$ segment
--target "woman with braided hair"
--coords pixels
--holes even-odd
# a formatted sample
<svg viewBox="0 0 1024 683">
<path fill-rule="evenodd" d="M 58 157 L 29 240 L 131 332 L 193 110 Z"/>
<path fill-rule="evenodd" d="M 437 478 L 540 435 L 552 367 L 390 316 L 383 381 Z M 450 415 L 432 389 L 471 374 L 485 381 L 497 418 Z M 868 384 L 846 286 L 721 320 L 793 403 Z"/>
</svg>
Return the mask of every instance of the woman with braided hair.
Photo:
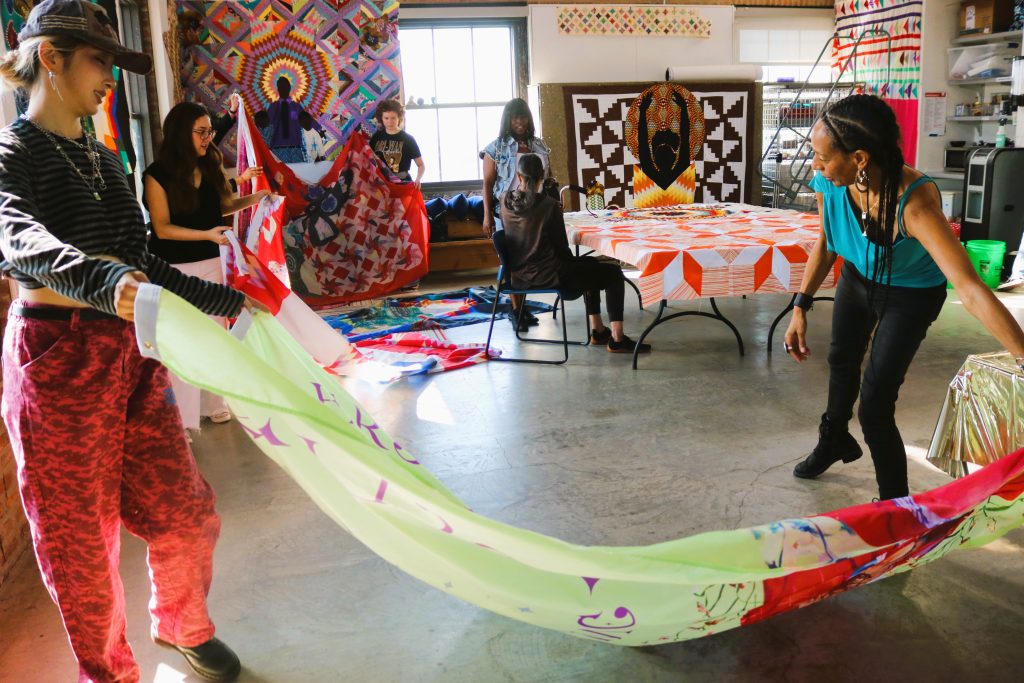
<svg viewBox="0 0 1024 683">
<path fill-rule="evenodd" d="M 811 183 L 822 219 L 821 231 L 810 256 L 784 342 L 787 353 L 801 363 L 812 353 L 806 342 L 807 317 L 814 295 L 839 255 L 844 261 L 833 307 L 832 336 L 828 357 L 830 372 L 827 408 L 821 419 L 818 445 L 794 470 L 794 476 L 813 480 L 838 461 L 852 462 L 861 456 L 861 449 L 847 427 L 859 394 L 858 418 L 874 464 L 880 499 L 898 498 L 909 494 L 905 448 L 895 421 L 895 404 L 910 363 L 946 298 L 946 278 L 954 285 L 965 307 L 1009 350 L 1024 363 L 1024 332 L 975 272 L 942 213 L 939 192 L 931 179 L 905 164 L 899 144 L 900 132 L 893 112 L 883 100 L 869 95 L 854 95 L 841 100 L 824 112 L 810 133 L 816 174 Z M 865 354 L 869 357 L 861 377 Z"/>
</svg>

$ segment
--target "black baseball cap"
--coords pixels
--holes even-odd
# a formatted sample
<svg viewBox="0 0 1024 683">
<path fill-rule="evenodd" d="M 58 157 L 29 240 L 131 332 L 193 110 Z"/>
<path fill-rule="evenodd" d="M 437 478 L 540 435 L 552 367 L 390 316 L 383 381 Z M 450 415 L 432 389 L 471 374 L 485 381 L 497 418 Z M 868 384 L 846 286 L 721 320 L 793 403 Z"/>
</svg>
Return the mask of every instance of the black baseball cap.
<svg viewBox="0 0 1024 683">
<path fill-rule="evenodd" d="M 142 74 L 150 73 L 153 59 L 147 54 L 130 50 L 122 45 L 112 22 L 104 8 L 87 0 L 43 0 L 32 9 L 18 36 L 19 42 L 32 37 L 61 35 L 71 37 L 113 54 L 115 65 L 132 72 Z"/>
</svg>

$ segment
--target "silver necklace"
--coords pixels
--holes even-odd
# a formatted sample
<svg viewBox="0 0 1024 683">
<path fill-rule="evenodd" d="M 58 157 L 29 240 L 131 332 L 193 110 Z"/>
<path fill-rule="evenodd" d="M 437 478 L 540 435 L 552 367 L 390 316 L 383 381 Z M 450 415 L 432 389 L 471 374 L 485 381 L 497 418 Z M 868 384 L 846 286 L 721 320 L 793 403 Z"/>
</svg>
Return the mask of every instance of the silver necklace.
<svg viewBox="0 0 1024 683">
<path fill-rule="evenodd" d="M 25 120 L 44 135 L 54 146 L 56 150 L 89 188 L 95 200 L 101 201 L 100 191 L 106 191 L 106 184 L 102 174 L 100 159 L 100 154 L 91 135 L 85 134 L 86 141 L 84 145 L 69 138 L 62 138 L 84 151 L 91 164 L 92 170 L 90 177 L 86 176 L 72 160 L 59 143 L 54 134 L 39 125 L 28 117 L 24 115 Z"/>
<path fill-rule="evenodd" d="M 877 208 L 880 198 L 880 193 L 872 205 L 867 206 L 869 196 L 866 191 L 861 191 L 863 205 L 861 207 L 862 235 L 867 236 L 867 220 L 870 212 Z"/>
</svg>

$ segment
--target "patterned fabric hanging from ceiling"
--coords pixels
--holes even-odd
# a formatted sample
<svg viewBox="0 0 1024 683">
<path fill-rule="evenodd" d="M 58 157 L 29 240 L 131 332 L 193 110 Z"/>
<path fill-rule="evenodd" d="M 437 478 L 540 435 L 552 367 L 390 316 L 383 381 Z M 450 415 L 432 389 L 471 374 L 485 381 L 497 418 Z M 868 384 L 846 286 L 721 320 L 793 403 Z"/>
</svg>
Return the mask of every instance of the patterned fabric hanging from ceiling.
<svg viewBox="0 0 1024 683">
<path fill-rule="evenodd" d="M 216 113 L 225 109 L 230 93 L 238 91 L 254 111 L 267 110 L 279 97 L 277 83 L 283 76 L 291 85 L 290 99 L 311 115 L 324 134 L 328 158 L 335 158 L 352 132 L 362 127 L 368 131 L 376 127 L 369 124 L 378 100 L 399 96 L 401 82 L 397 26 L 399 2 L 395 0 L 190 0 L 179 3 L 179 23 L 194 23 L 196 29 L 183 31 L 181 76 L 184 80 L 186 99 L 203 103 Z M 226 159 L 234 159 L 235 139 L 234 133 L 221 144 Z"/>
<path fill-rule="evenodd" d="M 901 128 L 904 157 L 908 164 L 914 164 L 916 160 L 918 110 L 921 64 L 922 0 L 835 0 L 837 38 L 833 47 L 833 68 L 838 69 L 852 57 L 854 43 L 862 33 L 869 30 L 883 31 L 889 34 L 866 35 L 856 49 L 856 78 L 865 83 L 865 92 L 883 97 L 894 110 Z"/>
</svg>

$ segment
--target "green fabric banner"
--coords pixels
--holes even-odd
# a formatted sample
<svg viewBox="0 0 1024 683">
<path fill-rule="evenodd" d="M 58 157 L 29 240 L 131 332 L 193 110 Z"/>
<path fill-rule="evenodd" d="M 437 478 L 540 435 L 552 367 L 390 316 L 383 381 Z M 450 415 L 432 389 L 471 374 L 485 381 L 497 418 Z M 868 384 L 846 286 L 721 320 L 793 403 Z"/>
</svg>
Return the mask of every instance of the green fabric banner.
<svg viewBox="0 0 1024 683">
<path fill-rule="evenodd" d="M 333 520 L 383 558 L 434 587 L 502 615 L 568 634 L 621 645 L 637 646 L 690 639 L 753 622 L 937 558 L 958 547 L 983 545 L 1024 523 L 1024 450 L 1006 457 L 972 475 L 918 496 L 743 529 L 712 532 L 649 546 L 621 547 L 581 546 L 506 525 L 473 513 L 415 460 L 411 445 L 396 442 L 346 393 L 334 377 L 323 371 L 269 313 L 257 313 L 240 342 L 184 301 L 164 290 L 160 296 L 154 340 L 140 327 L 140 343 L 186 381 L 224 396 L 254 443 L 283 468 Z"/>
</svg>

